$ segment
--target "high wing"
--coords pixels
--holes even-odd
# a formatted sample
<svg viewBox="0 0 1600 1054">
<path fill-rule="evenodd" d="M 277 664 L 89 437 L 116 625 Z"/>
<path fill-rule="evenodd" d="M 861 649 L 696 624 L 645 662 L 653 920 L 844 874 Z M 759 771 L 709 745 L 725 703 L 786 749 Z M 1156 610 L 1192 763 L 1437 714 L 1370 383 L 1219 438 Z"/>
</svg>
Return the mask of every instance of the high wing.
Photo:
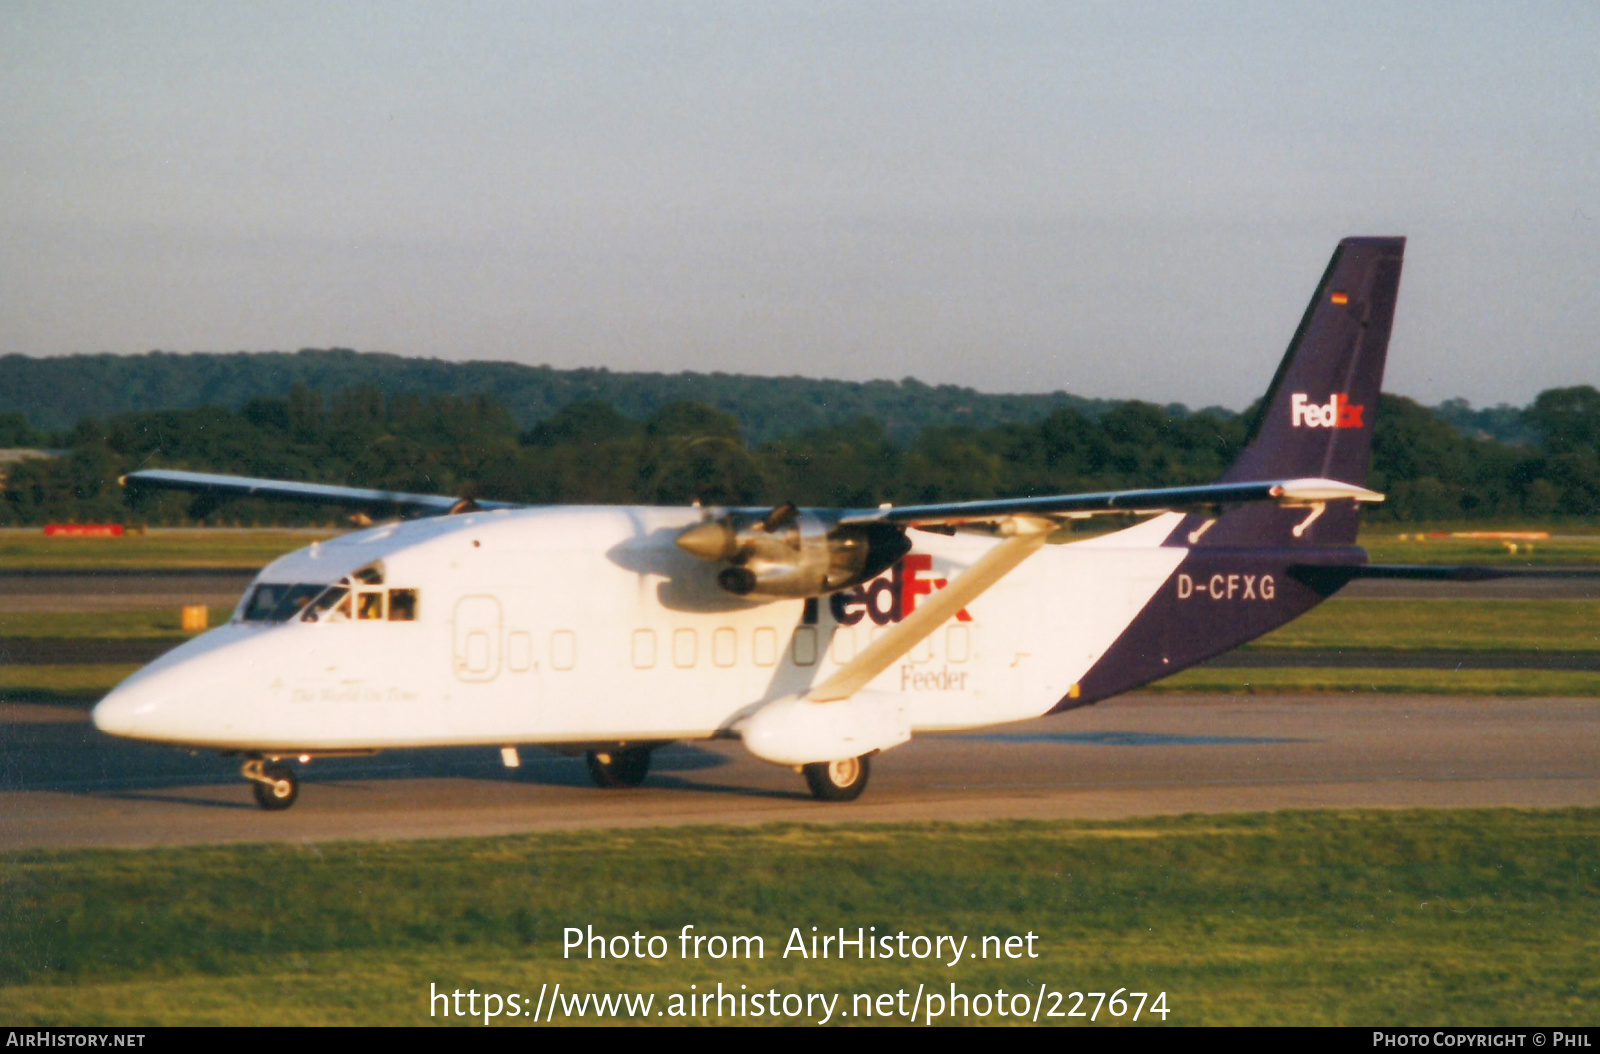
<svg viewBox="0 0 1600 1054">
<path fill-rule="evenodd" d="M 445 495 L 432 495 L 173 470 L 139 470 L 123 476 L 120 481 L 130 492 L 168 490 L 196 494 L 202 503 L 214 503 L 231 498 L 254 497 L 314 504 L 337 505 L 380 514 L 407 513 L 418 516 L 432 516 L 484 509 L 516 508 L 521 506 L 510 503 L 483 501 Z"/>
<path fill-rule="evenodd" d="M 1008 499 L 886 507 L 873 510 L 853 510 L 845 514 L 840 524 L 880 523 L 949 530 L 999 524 L 1013 517 L 1076 519 L 1099 515 L 1198 510 L 1223 505 L 1267 501 L 1290 507 L 1309 506 L 1336 500 L 1351 500 L 1364 503 L 1381 502 L 1384 496 L 1364 487 L 1323 477 L 1221 483 L 1181 487 L 1114 491 Z"/>
<path fill-rule="evenodd" d="M 983 501 L 880 508 L 869 513 L 847 514 L 841 524 L 886 523 L 934 531 L 981 530 L 1000 535 L 1005 539 L 931 598 L 869 645 L 860 655 L 805 694 L 810 701 L 825 703 L 848 699 L 932 633 L 954 614 L 1018 567 L 1044 544 L 1062 520 L 1114 513 L 1188 511 L 1252 502 L 1270 502 L 1289 507 L 1314 507 L 1330 501 L 1381 502 L 1384 496 L 1362 487 L 1330 479 L 1306 478 Z"/>
</svg>

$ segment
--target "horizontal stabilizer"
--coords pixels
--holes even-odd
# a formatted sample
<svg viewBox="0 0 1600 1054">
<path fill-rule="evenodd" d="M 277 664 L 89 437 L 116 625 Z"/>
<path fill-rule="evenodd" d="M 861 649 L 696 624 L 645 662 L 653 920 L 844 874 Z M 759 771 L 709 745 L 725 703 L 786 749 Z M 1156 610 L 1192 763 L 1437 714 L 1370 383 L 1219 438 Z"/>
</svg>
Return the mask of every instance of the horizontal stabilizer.
<svg viewBox="0 0 1600 1054">
<path fill-rule="evenodd" d="M 1600 568 L 1531 568 L 1476 565 L 1407 565 L 1385 564 L 1339 565 L 1297 564 L 1288 568 L 1290 574 L 1311 587 L 1330 591 L 1356 579 L 1378 579 L 1459 582 L 1476 582 L 1505 579 L 1600 579 Z"/>
</svg>

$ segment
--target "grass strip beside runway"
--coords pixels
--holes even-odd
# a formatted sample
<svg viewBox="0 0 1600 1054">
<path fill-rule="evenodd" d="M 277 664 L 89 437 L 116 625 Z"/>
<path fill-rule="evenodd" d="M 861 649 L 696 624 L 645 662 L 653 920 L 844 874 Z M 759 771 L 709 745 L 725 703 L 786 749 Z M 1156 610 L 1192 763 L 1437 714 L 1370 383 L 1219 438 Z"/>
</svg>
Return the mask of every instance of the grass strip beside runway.
<svg viewBox="0 0 1600 1054">
<path fill-rule="evenodd" d="M 284 554 L 338 533 L 332 530 L 318 531 L 259 529 L 224 530 L 214 529 L 153 529 L 116 538 L 74 537 L 47 537 L 37 528 L 0 530 L 0 570 L 56 570 L 226 568 L 257 569 Z"/>
<path fill-rule="evenodd" d="M 112 611 L 0 613 L 0 639 L 93 640 L 166 640 L 179 641 L 195 636 L 196 632 L 181 629 L 181 603 L 176 602 L 168 609 Z M 231 610 L 213 607 L 208 611 L 209 625 L 213 627 L 224 624 L 232 614 Z"/>
<path fill-rule="evenodd" d="M 1541 651 L 1563 653 L 1600 652 L 1600 602 L 1569 599 L 1471 601 L 1418 599 L 1335 598 L 1246 647 L 1270 649 L 1334 650 L 1339 649 L 1400 651 L 1423 650 L 1474 651 Z"/>
<path fill-rule="evenodd" d="M 1144 691 L 1263 694 L 1296 693 L 1349 693 L 1440 694 L 1462 696 L 1557 697 L 1590 698 L 1600 696 L 1600 672 L 1588 671 L 1520 669 L 1405 669 L 1358 667 L 1274 667 L 1270 668 L 1204 667 L 1190 669 L 1147 686 Z"/>
<path fill-rule="evenodd" d="M 873 994 L 908 989 L 1034 992 L 1042 982 L 1058 990 L 1165 990 L 1172 1023 L 1590 1024 L 1600 1019 L 1600 980 L 1592 936 L 1600 927 L 1600 809 L 1537 812 L 1512 810 L 1307 812 L 1159 818 L 1134 821 L 628 830 L 457 841 L 23 853 L 0 862 L 0 1019 L 20 1024 L 280 1023 L 428 1023 L 428 987 L 531 995 L 559 981 L 567 992 L 687 992 L 691 986 Z M 1039 959 L 970 959 L 950 968 L 933 962 L 781 957 L 790 927 L 969 936 L 1038 934 Z M 592 925 L 601 934 L 667 934 L 672 952 L 665 961 L 562 959 L 562 929 Z M 690 923 L 702 934 L 763 936 L 766 956 L 753 961 L 680 960 L 677 933 Z"/>
<path fill-rule="evenodd" d="M 1555 537 L 1546 540 L 1514 541 L 1488 538 L 1424 537 L 1424 532 L 1413 527 L 1409 533 L 1404 525 L 1386 524 L 1381 528 L 1363 529 L 1358 540 L 1374 563 L 1424 564 L 1486 564 L 1511 567 L 1578 566 L 1600 563 L 1600 534 L 1592 533 L 1593 528 L 1555 527 L 1515 527 L 1510 530 L 1549 530 Z M 1464 531 L 1494 530 L 1494 526 L 1459 524 L 1454 529 Z M 1408 534 L 1403 541 L 1399 534 Z"/>
<path fill-rule="evenodd" d="M 138 664 L 111 664 L 48 665 L 10 664 L 0 665 L 0 702 L 55 702 L 87 706 L 95 703 L 119 683 L 141 668 Z"/>
<path fill-rule="evenodd" d="M 1600 696 L 1600 672 L 1559 670 L 1484 670 L 1285 667 L 1277 668 L 1194 668 L 1148 686 L 1145 690 L 1169 692 L 1307 693 L 1364 692 L 1498 696 L 1590 698 Z M 59 665 L 0 665 L 0 702 L 50 702 L 86 706 L 94 704 L 139 666 L 112 663 Z"/>
</svg>

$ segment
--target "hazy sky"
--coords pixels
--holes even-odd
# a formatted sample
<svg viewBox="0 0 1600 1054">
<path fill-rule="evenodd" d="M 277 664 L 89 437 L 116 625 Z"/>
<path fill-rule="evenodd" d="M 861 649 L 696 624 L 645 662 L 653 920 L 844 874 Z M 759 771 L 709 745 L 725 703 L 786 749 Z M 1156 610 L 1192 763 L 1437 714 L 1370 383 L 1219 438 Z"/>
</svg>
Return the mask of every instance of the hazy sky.
<svg viewBox="0 0 1600 1054">
<path fill-rule="evenodd" d="M 1387 388 L 1428 401 L 1524 402 L 1545 386 L 1600 382 L 1600 3 L 1569 3 L 754 3 L 0 3 L 0 352 L 255 350 L 334 346 L 461 359 L 956 382 L 991 391 L 1045 391 L 1242 406 L 1262 391 L 1337 238 L 1348 233 L 1410 236 Z"/>
</svg>

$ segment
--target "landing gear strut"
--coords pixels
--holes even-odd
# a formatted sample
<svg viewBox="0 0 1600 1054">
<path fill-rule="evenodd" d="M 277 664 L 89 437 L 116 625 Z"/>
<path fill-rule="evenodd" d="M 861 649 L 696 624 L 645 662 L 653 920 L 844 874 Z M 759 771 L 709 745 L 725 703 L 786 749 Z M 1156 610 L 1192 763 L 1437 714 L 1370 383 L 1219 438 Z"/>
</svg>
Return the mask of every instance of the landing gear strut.
<svg viewBox="0 0 1600 1054">
<path fill-rule="evenodd" d="M 609 750 L 589 750 L 584 757 L 591 778 L 598 787 L 609 789 L 638 787 L 645 780 L 650 766 L 652 749 L 648 747 L 619 748 Z"/>
<path fill-rule="evenodd" d="M 859 797 L 866 787 L 870 773 L 870 758 L 864 755 L 832 762 L 821 762 L 804 765 L 802 770 L 812 795 L 821 801 L 852 801 Z"/>
<path fill-rule="evenodd" d="M 290 767 L 279 762 L 268 763 L 260 757 L 248 759 L 242 767 L 241 774 L 252 783 L 252 790 L 257 803 L 263 810 L 278 811 L 288 809 L 296 801 L 298 793 L 298 779 Z"/>
</svg>

